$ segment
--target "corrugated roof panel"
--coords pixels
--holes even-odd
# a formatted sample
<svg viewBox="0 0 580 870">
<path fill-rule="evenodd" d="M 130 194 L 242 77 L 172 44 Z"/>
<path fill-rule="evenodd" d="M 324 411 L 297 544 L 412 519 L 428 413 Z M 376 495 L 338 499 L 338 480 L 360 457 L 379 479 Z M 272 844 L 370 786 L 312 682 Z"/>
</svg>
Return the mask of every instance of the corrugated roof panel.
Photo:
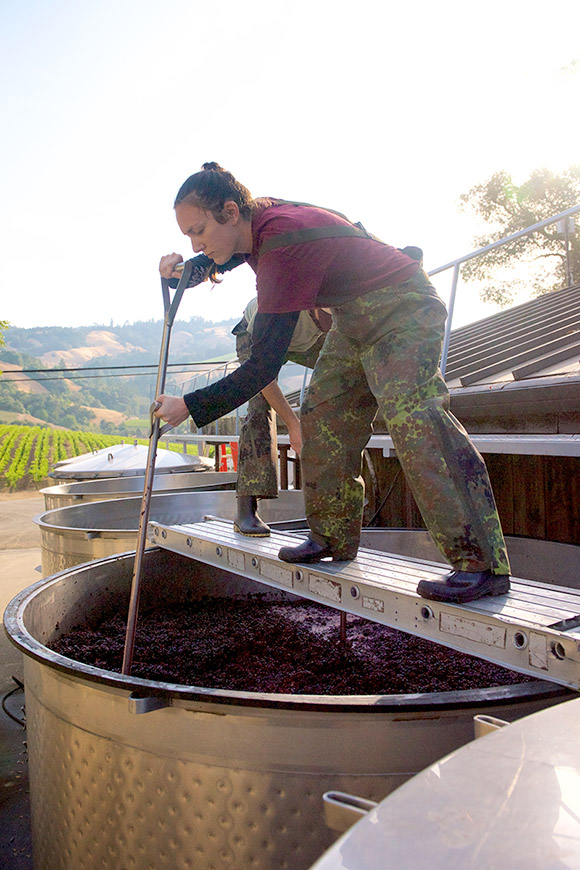
<svg viewBox="0 0 580 870">
<path fill-rule="evenodd" d="M 546 369 L 562 362 L 564 371 L 577 354 L 580 343 L 580 284 L 552 292 L 451 332 L 446 375 L 447 382 L 459 380 L 464 387 L 485 380 L 524 379 Z"/>
</svg>

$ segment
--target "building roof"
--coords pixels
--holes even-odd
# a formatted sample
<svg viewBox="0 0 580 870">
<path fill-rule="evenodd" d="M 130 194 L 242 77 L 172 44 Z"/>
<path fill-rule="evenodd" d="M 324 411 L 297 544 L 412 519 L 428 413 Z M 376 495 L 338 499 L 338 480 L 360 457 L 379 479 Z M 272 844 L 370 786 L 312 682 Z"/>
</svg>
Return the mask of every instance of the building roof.
<svg viewBox="0 0 580 870">
<path fill-rule="evenodd" d="M 580 375 L 580 284 L 551 292 L 526 303 L 511 308 L 451 332 L 446 371 L 446 381 L 450 389 L 486 384 L 511 382 L 547 376 Z"/>
</svg>

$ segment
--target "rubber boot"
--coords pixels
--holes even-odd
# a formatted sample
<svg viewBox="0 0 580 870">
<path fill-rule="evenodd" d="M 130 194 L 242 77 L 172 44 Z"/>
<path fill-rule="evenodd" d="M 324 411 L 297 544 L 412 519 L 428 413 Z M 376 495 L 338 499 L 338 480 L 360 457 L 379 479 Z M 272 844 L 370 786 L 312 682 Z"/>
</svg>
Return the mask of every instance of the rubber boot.
<svg viewBox="0 0 580 870">
<path fill-rule="evenodd" d="M 498 575 L 489 570 L 480 572 L 453 571 L 438 580 L 421 580 L 417 587 L 418 594 L 422 597 L 432 600 L 455 603 L 461 603 L 468 602 L 488 596 L 497 596 L 507 594 L 510 589 L 510 575 Z"/>
<path fill-rule="evenodd" d="M 321 561 L 323 558 L 332 556 L 331 550 L 327 545 L 323 545 L 314 540 L 309 536 L 303 543 L 296 547 L 282 547 L 277 555 L 281 560 L 292 563 L 313 563 Z"/>
<path fill-rule="evenodd" d="M 247 536 L 260 537 L 266 537 L 270 535 L 270 529 L 268 525 L 261 520 L 257 513 L 257 496 L 237 496 L 237 516 L 234 522 L 234 528 L 237 532 Z"/>
</svg>

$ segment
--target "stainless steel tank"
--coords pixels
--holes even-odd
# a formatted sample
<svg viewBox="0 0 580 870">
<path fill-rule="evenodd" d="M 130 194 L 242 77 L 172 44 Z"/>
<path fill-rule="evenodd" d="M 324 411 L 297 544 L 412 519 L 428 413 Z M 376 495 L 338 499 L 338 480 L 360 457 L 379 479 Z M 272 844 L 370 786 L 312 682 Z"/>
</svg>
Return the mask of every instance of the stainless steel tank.
<svg viewBox="0 0 580 870">
<path fill-rule="evenodd" d="M 49 510 L 74 504 L 137 496 L 143 493 L 145 476 L 131 476 L 70 482 L 44 488 L 39 491 L 44 496 L 45 508 Z M 152 491 L 156 493 L 174 493 L 194 490 L 235 489 L 237 473 L 232 471 L 220 472 L 206 470 L 171 474 L 154 475 Z"/>
<path fill-rule="evenodd" d="M 136 444 L 130 445 L 122 443 L 110 447 L 66 459 L 56 463 L 49 477 L 60 479 L 79 480 L 144 475 L 147 464 L 148 446 Z M 213 466 L 213 461 L 203 457 L 157 448 L 155 467 L 156 474 L 190 472 L 196 468 L 202 469 Z"/>
<path fill-rule="evenodd" d="M 142 497 L 134 497 L 80 504 L 52 510 L 41 514 L 33 519 L 41 530 L 41 556 L 43 575 L 47 576 L 82 563 L 136 548 Z M 210 491 L 161 494 L 151 495 L 149 520 L 175 524 L 199 521 L 207 514 L 233 520 L 236 514 L 236 493 L 232 491 Z M 302 490 L 282 490 L 277 499 L 260 501 L 259 514 L 267 522 L 288 522 L 304 517 L 304 503 Z"/>
<path fill-rule="evenodd" d="M 96 870 L 102 868 L 214 868 L 218 870 L 306 870 L 336 838 L 324 824 L 322 794 L 333 789 L 378 801 L 411 776 L 472 739 L 475 712 L 513 720 L 571 697 L 570 691 L 540 681 L 490 689 L 411 695 L 350 697 L 265 694 L 188 686 L 138 679 L 85 665 L 52 652 L 46 645 L 77 624 L 91 625 L 128 607 L 133 553 L 97 561 L 59 574 L 24 590 L 7 607 L 4 621 L 10 638 L 23 651 L 35 870 Z M 260 590 L 278 598 L 287 596 L 243 578 L 154 547 L 145 553 L 140 609 L 209 595 L 244 596 Z"/>
<path fill-rule="evenodd" d="M 576 698 L 510 723 L 482 717 L 476 730 L 484 734 L 421 772 L 375 807 L 360 806 L 355 796 L 328 794 L 325 806 L 330 823 L 342 824 L 340 813 L 348 812 L 345 822 L 356 823 L 313 866 L 310 870 L 377 870 L 384 867 L 418 870 L 463 870 L 467 868 L 495 868 L 501 870 L 575 870 L 580 866 L 580 756 L 579 745 L 580 699 Z"/>
</svg>

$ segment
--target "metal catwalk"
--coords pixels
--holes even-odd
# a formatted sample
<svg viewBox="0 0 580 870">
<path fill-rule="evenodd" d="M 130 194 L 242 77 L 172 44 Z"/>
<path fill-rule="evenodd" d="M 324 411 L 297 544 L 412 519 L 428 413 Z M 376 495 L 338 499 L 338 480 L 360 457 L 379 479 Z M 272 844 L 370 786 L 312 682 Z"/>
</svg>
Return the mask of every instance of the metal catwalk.
<svg viewBox="0 0 580 870">
<path fill-rule="evenodd" d="M 419 579 L 440 576 L 450 570 L 447 566 L 369 549 L 360 549 L 357 558 L 350 562 L 323 561 L 312 565 L 289 565 L 276 557 L 281 546 L 298 543 L 296 534 L 273 531 L 269 538 L 248 538 L 235 532 L 231 521 L 208 516 L 203 522 L 173 526 L 150 521 L 147 532 L 151 543 L 267 585 L 397 629 L 536 677 L 553 681 L 576 690 L 580 689 L 580 590 L 513 578 L 509 594 L 459 605 L 430 601 L 420 598 L 415 591 Z"/>
</svg>

